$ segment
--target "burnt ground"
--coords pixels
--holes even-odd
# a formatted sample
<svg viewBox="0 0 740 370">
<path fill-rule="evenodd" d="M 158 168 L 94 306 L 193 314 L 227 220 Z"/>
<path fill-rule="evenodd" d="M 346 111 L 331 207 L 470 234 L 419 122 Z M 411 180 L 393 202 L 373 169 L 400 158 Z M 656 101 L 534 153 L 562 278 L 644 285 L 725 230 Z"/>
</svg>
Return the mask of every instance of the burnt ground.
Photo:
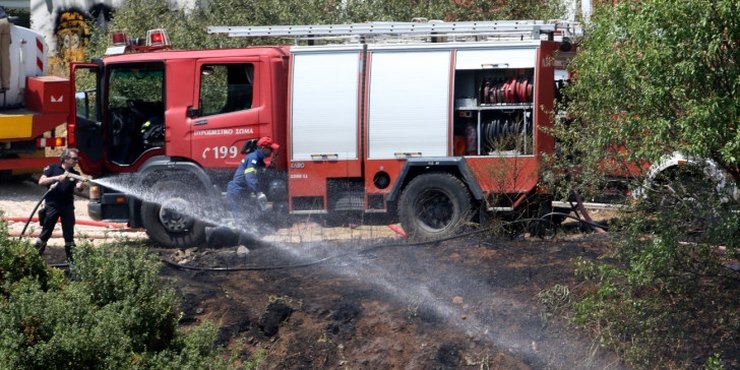
<svg viewBox="0 0 740 370">
<path fill-rule="evenodd" d="M 601 350 L 584 332 L 569 328 L 563 317 L 544 308 L 561 306 L 586 288 L 574 274 L 574 258 L 596 259 L 609 254 L 608 242 L 602 234 L 567 233 L 545 240 L 484 234 L 432 244 L 410 245 L 384 227 L 368 231 L 358 227 L 323 229 L 312 236 L 303 228 L 245 256 L 237 254 L 237 248 L 172 250 L 150 247 L 164 259 L 175 264 L 163 264 L 162 275 L 182 297 L 182 324 L 185 328 L 208 320 L 220 326 L 219 342 L 244 363 L 262 355 L 259 369 L 624 369 L 616 355 Z M 43 191 L 30 181 L 17 184 L 0 186 L 0 209 L 8 216 L 27 218 Z M 79 221 L 86 217 L 85 200 L 79 197 L 76 203 L 78 219 L 77 237 L 95 243 L 122 237 L 129 238 L 139 246 L 144 233 L 86 229 Z M 51 239 L 45 257 L 52 263 L 63 261 L 63 240 Z M 16 237 L 24 223 L 10 223 L 9 232 Z M 551 292 L 545 299 L 537 298 L 544 290 Z"/>
<path fill-rule="evenodd" d="M 245 256 L 238 256 L 234 249 L 212 250 L 200 249 L 188 250 L 180 268 L 168 265 L 161 271 L 183 297 L 183 325 L 209 320 L 221 326 L 219 342 L 237 353 L 240 359 L 246 361 L 264 348 L 266 355 L 259 369 L 586 369 L 623 368 L 616 356 L 598 349 L 592 340 L 565 325 L 563 319 L 546 311 L 544 304 L 556 306 L 568 302 L 568 292 L 551 295 L 546 302 L 538 298 L 539 293 L 559 285 L 578 291 L 580 282 L 573 273 L 573 258 L 595 259 L 606 253 L 607 241 L 602 235 L 591 234 L 548 240 L 479 236 L 421 245 L 406 245 L 404 240 L 392 239 L 294 244 L 275 244 L 252 251 Z M 182 251 L 159 250 L 161 257 L 171 261 L 182 257 Z"/>
</svg>

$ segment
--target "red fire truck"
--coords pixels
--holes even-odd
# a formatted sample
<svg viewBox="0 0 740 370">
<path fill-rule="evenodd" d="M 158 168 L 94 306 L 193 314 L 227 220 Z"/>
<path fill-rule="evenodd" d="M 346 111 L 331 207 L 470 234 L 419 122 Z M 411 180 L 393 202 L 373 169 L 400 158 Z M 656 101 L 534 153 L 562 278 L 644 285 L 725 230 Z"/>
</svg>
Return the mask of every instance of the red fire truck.
<svg viewBox="0 0 740 370">
<path fill-rule="evenodd" d="M 553 151 L 554 139 L 541 129 L 550 127 L 556 80 L 565 78 L 564 63 L 572 56 L 570 38 L 580 34 L 576 23 L 535 21 L 508 21 L 500 22 L 402 22 L 309 26 L 252 27 L 212 27 L 209 31 L 239 37 L 297 38 L 294 46 L 261 46 L 236 49 L 140 52 L 112 55 L 70 67 L 78 98 L 68 122 L 68 146 L 80 148 L 80 169 L 98 179 L 127 173 L 141 193 L 108 186 L 95 186 L 88 211 L 94 219 L 125 220 L 133 227 L 144 227 L 152 240 L 166 246 L 182 246 L 201 242 L 205 227 L 222 208 L 221 193 L 243 156 L 240 150 L 246 141 L 268 135 L 282 145 L 272 165 L 276 173 L 267 196 L 276 215 L 304 215 L 383 214 L 399 220 L 406 233 L 415 238 L 431 238 L 449 235 L 467 223 L 526 210 L 549 210 L 551 198 L 539 184 L 542 156 Z M 161 29 L 150 34 L 149 46 L 166 46 L 166 37 Z M 117 52 L 131 49 L 122 37 Z M 157 126 L 160 136 L 149 131 Z"/>
<path fill-rule="evenodd" d="M 2 54 L 7 53 L 10 71 L 9 90 L 0 91 L 0 181 L 15 175 L 24 175 L 30 173 L 37 173 L 48 164 L 58 161 L 59 157 L 46 152 L 46 148 L 63 146 L 67 143 L 64 137 L 56 135 L 55 129 L 67 120 L 69 99 L 65 99 L 69 89 L 69 81 L 63 78 L 46 75 L 48 49 L 40 33 L 11 23 L 10 30 L 11 44 L 7 50 L 0 50 Z"/>
</svg>

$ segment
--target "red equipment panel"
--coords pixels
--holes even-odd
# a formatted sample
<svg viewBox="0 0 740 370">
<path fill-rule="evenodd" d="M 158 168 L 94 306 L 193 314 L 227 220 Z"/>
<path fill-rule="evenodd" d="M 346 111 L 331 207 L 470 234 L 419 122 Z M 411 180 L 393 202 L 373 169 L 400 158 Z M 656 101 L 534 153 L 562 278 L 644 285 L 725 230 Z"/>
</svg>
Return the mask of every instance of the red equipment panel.
<svg viewBox="0 0 740 370">
<path fill-rule="evenodd" d="M 68 109 L 69 80 L 64 78 L 53 76 L 44 76 L 40 77 L 27 77 L 27 87 L 25 92 L 26 98 L 26 108 L 33 111 L 43 113 L 66 113 Z"/>
</svg>

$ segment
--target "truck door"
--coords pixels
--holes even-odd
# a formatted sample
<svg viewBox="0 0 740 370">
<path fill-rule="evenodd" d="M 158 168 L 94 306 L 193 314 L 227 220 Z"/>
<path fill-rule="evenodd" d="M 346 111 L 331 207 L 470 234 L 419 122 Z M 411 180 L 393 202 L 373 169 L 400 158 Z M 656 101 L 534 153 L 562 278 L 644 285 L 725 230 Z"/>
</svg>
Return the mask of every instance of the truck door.
<svg viewBox="0 0 740 370">
<path fill-rule="evenodd" d="M 102 125 L 100 114 L 99 88 L 100 66 L 90 63 L 74 63 L 71 67 L 71 73 L 70 77 L 75 94 L 70 103 L 69 116 L 67 122 L 67 139 L 69 148 L 78 148 L 80 158 L 79 165 L 82 172 L 92 175 L 99 175 L 102 169 L 103 149 Z"/>
<path fill-rule="evenodd" d="M 235 169 L 243 157 L 240 151 L 244 143 L 250 139 L 272 134 L 270 123 L 260 126 L 260 112 L 265 109 L 263 97 L 269 94 L 269 86 L 264 86 L 258 57 L 245 57 L 237 59 L 201 59 L 196 64 L 197 72 L 196 83 L 198 87 L 195 91 L 197 106 L 190 110 L 188 122 L 190 128 L 192 157 L 206 167 Z"/>
</svg>

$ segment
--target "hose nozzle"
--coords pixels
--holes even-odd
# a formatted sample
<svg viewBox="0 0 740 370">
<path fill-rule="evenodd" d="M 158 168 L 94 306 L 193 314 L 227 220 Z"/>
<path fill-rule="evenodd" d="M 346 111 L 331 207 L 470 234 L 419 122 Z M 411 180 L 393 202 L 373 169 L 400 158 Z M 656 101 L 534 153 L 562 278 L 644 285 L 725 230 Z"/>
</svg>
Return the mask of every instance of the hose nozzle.
<svg viewBox="0 0 740 370">
<path fill-rule="evenodd" d="M 90 179 L 74 174 L 70 172 L 66 172 L 66 176 L 76 180 L 86 182 L 90 181 Z"/>
</svg>

